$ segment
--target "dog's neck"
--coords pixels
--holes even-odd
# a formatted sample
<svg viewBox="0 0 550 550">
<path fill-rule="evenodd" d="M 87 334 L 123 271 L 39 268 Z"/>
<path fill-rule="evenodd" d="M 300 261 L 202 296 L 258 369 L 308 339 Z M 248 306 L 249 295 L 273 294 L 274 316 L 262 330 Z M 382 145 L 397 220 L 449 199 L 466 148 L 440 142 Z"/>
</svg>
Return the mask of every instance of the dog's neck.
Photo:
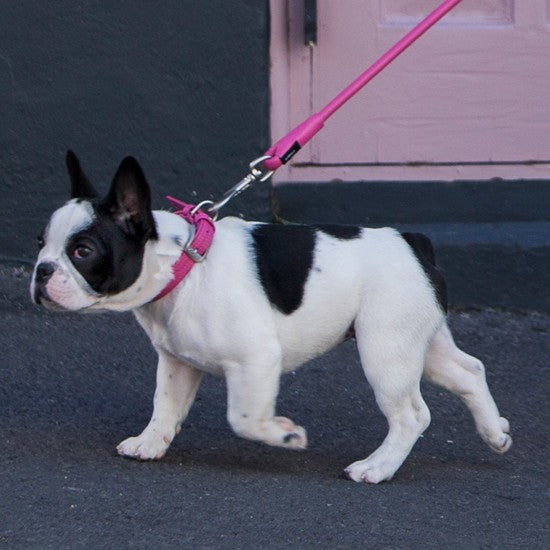
<svg viewBox="0 0 550 550">
<path fill-rule="evenodd" d="M 173 267 L 181 256 L 183 248 L 188 241 L 192 233 L 191 226 L 179 216 L 166 211 L 153 211 L 156 226 L 158 234 L 158 238 L 147 242 L 144 249 L 141 273 L 134 283 L 128 288 L 117 295 L 101 298 L 88 309 L 92 310 L 126 311 L 134 310 L 151 303 L 173 279 Z M 160 300 L 155 303 L 162 303 Z"/>
<path fill-rule="evenodd" d="M 153 298 L 153 302 L 159 300 L 171 292 L 189 273 L 196 263 L 200 263 L 204 260 L 214 237 L 215 229 L 213 220 L 196 206 L 184 203 L 175 199 L 169 197 L 170 202 L 179 209 L 175 214 L 187 223 L 188 233 L 188 237 L 183 247 L 179 258 L 172 266 L 172 271 L 173 275 L 171 279 L 163 289 Z"/>
<path fill-rule="evenodd" d="M 202 260 L 211 244 L 215 229 L 211 218 L 199 211 L 190 216 L 164 211 L 153 211 L 158 236 L 145 244 L 141 274 L 130 287 L 116 295 L 98 299 L 89 309 L 94 310 L 128 311 L 150 304 L 160 304 L 163 298 L 178 286 L 197 263 Z M 193 205 L 187 205 L 192 209 Z"/>
</svg>

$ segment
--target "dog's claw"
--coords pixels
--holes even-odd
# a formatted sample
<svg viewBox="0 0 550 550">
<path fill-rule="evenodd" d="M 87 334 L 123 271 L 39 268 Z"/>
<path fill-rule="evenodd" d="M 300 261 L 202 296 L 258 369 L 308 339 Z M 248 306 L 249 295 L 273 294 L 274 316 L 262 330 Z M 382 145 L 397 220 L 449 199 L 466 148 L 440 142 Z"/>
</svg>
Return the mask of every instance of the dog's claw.
<svg viewBox="0 0 550 550">
<path fill-rule="evenodd" d="M 345 468 L 344 470 L 342 470 L 338 477 L 340 478 L 338 479 L 342 479 L 346 481 L 353 481 L 348 472 Z"/>
<path fill-rule="evenodd" d="M 501 431 L 495 431 L 495 433 L 485 434 L 481 434 L 483 438 L 491 449 L 495 452 L 501 454 L 506 453 L 512 445 L 512 438 L 509 434 L 510 430 L 510 425 L 508 420 L 503 417 L 498 418 Z"/>
<path fill-rule="evenodd" d="M 306 434 L 305 429 L 299 426 L 295 426 L 294 431 L 289 433 L 283 437 L 282 442 L 284 447 L 296 450 L 305 450 L 307 447 L 307 438 Z"/>
<path fill-rule="evenodd" d="M 307 448 L 307 436 L 304 428 L 295 424 L 293 421 L 285 417 L 274 417 L 274 421 L 279 427 L 284 429 L 287 433 L 282 437 L 282 446 L 288 448 L 296 450 L 303 450 Z"/>
<path fill-rule="evenodd" d="M 502 443 L 499 446 L 491 445 L 491 449 L 497 453 L 502 454 L 506 453 L 511 447 L 512 445 L 512 439 L 510 435 L 506 434 L 501 439 Z"/>
</svg>

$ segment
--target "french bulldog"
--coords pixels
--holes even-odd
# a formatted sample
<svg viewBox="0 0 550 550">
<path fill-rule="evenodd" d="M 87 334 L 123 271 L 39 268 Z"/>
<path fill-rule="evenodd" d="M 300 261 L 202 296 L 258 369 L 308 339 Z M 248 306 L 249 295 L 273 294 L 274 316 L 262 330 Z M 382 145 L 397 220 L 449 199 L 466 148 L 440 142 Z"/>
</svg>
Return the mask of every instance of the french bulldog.
<svg viewBox="0 0 550 550">
<path fill-rule="evenodd" d="M 421 234 L 402 234 L 391 228 L 372 229 L 348 226 L 267 224 L 226 217 L 210 224 L 210 240 L 201 252 L 191 246 L 198 225 L 190 218 L 166 211 L 152 211 L 149 185 L 138 162 L 130 156 L 121 162 L 106 197 L 100 199 L 71 150 L 66 157 L 73 198 L 54 212 L 42 236 L 30 290 L 34 302 L 50 309 L 66 311 L 132 310 L 158 353 L 157 380 L 152 418 L 141 434 L 122 441 L 117 448 L 119 455 L 140 460 L 155 460 L 163 457 L 186 417 L 204 372 L 225 376 L 227 387 L 227 420 L 237 435 L 287 449 L 306 449 L 306 429 L 275 413 L 280 375 L 329 350 L 350 336 L 355 338 L 363 370 L 389 426 L 386 438 L 371 455 L 346 467 L 345 475 L 356 482 L 375 483 L 392 478 L 430 422 L 430 412 L 420 392 L 421 377 L 460 396 L 472 414 L 479 434 L 491 449 L 501 454 L 510 448 L 509 422 L 500 415 L 487 385 L 483 362 L 457 348 L 446 321 L 446 290 L 429 240 Z M 193 261 L 184 279 L 176 274 L 179 261 Z"/>
</svg>

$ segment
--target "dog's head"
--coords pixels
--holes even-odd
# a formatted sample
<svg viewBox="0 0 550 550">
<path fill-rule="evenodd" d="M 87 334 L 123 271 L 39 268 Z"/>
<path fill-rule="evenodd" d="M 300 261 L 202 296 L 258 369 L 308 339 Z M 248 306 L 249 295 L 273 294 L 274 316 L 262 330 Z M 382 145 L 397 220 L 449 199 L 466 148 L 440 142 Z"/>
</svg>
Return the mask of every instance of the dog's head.
<svg viewBox="0 0 550 550">
<path fill-rule="evenodd" d="M 131 303 L 134 295 L 140 291 L 139 279 L 143 269 L 145 251 L 148 244 L 158 238 L 151 207 L 150 190 L 140 166 L 134 158 L 128 157 L 122 161 L 115 175 L 110 189 L 105 198 L 99 198 L 81 168 L 79 160 L 73 152 L 68 151 L 66 161 L 71 183 L 72 199 L 54 213 L 39 241 L 41 247 L 33 274 L 31 286 L 31 296 L 35 303 L 43 305 L 51 309 L 75 311 L 86 309 L 108 308 L 109 301 Z M 119 298 L 126 294 L 124 301 Z"/>
</svg>

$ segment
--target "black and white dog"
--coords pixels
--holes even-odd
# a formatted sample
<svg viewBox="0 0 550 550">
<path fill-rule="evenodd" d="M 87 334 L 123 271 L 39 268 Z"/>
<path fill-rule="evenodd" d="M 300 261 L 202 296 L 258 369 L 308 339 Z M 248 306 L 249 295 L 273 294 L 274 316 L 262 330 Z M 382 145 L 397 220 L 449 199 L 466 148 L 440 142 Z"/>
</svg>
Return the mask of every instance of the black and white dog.
<svg viewBox="0 0 550 550">
<path fill-rule="evenodd" d="M 288 418 L 276 416 L 275 407 L 280 375 L 331 349 L 353 332 L 363 368 L 390 429 L 381 446 L 371 455 L 350 465 L 345 472 L 353 481 L 375 483 L 392 478 L 431 419 L 419 387 L 422 376 L 460 396 L 471 411 L 481 438 L 497 453 L 510 449 L 509 423 L 499 413 L 486 383 L 483 363 L 456 347 L 445 319 L 446 302 L 444 281 L 436 268 L 429 240 L 421 235 L 401 234 L 391 228 L 375 229 L 341 226 L 268 225 L 227 217 L 215 223 L 215 235 L 204 261 L 196 263 L 185 279 L 163 298 L 156 299 L 174 277 L 173 268 L 195 229 L 178 214 L 150 210 L 150 190 L 138 162 L 130 156 L 121 162 L 107 197 L 99 199 L 83 172 L 74 153 L 67 153 L 67 164 L 72 185 L 72 199 L 54 213 L 44 233 L 31 285 L 32 300 L 53 310 L 78 311 L 96 310 L 133 311 L 159 354 L 153 417 L 142 433 L 117 445 L 119 454 L 142 460 L 162 458 L 185 418 L 194 399 L 203 372 L 225 375 L 228 393 L 227 416 L 232 429 L 242 437 L 292 449 L 303 449 L 307 446 L 306 431 Z"/>
</svg>

